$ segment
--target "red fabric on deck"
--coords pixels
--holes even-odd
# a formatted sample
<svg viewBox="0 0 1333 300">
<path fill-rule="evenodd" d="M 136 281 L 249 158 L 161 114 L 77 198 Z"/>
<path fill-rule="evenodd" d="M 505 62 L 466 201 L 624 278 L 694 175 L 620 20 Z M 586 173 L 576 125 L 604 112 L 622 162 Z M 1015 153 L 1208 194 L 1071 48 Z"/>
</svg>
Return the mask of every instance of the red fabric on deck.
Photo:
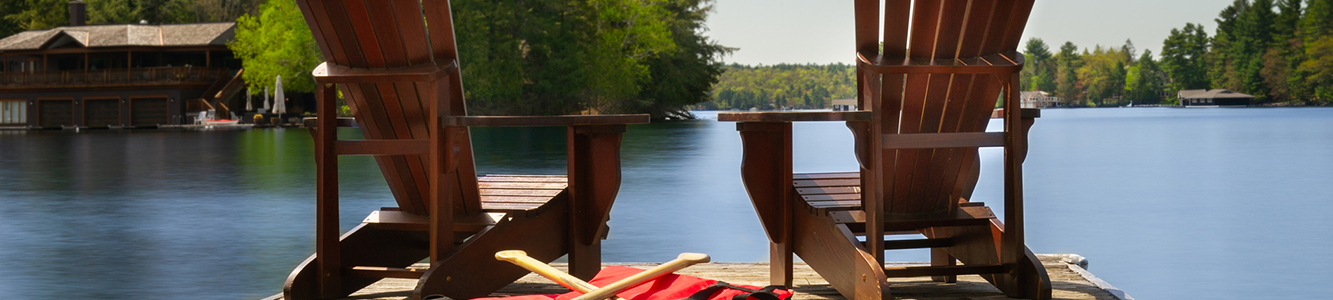
<svg viewBox="0 0 1333 300">
<path fill-rule="evenodd" d="M 719 281 L 690 276 L 673 274 L 669 274 L 643 284 L 620 292 L 617 296 L 629 300 L 677 300 L 686 298 Z M 601 270 L 589 283 L 599 287 L 605 286 L 645 270 L 620 266 L 611 266 Z M 575 291 L 570 293 L 555 295 L 530 295 L 503 297 L 477 298 L 473 300 L 569 300 L 583 294 Z M 749 293 L 744 291 L 732 289 L 722 289 L 711 296 L 708 300 L 729 300 L 734 296 Z M 782 300 L 790 297 L 792 293 L 784 289 L 778 289 L 774 291 Z M 757 290 L 761 287 L 743 285 L 735 285 L 741 287 Z"/>
</svg>

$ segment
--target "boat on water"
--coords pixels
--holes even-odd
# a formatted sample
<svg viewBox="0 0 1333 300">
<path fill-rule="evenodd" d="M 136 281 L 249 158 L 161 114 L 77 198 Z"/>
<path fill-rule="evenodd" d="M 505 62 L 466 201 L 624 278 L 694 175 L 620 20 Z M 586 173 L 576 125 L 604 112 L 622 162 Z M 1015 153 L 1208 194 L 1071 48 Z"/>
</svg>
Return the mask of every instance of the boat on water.
<svg viewBox="0 0 1333 300">
<path fill-rule="evenodd" d="M 204 121 L 204 125 L 210 125 L 208 126 L 219 125 L 236 125 L 241 120 L 231 119 L 221 119 L 217 120 L 208 120 Z"/>
</svg>

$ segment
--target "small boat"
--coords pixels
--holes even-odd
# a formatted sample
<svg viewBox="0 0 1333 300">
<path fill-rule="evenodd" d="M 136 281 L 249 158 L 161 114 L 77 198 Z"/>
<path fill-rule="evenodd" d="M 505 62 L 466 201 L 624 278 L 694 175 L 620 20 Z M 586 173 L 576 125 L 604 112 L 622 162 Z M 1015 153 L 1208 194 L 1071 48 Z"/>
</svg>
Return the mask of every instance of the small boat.
<svg viewBox="0 0 1333 300">
<path fill-rule="evenodd" d="M 204 125 L 210 125 L 208 126 L 219 125 L 234 125 L 238 124 L 239 120 L 227 119 L 220 119 L 218 120 L 208 120 L 204 121 Z"/>
</svg>

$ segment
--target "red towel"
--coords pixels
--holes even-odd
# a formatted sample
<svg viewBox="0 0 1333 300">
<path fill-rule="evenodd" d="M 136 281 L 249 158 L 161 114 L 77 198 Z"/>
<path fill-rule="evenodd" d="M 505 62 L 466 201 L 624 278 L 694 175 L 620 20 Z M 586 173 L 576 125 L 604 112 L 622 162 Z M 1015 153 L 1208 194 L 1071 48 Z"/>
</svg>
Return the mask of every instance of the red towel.
<svg viewBox="0 0 1333 300">
<path fill-rule="evenodd" d="M 720 281 L 676 274 L 669 274 L 621 292 L 616 295 L 627 300 L 675 300 L 684 299 Z M 622 279 L 644 271 L 640 269 L 620 266 L 610 266 L 601 270 L 589 283 L 599 287 L 608 285 Z M 565 300 L 572 299 L 584 293 L 574 291 L 565 294 L 533 295 L 502 297 L 476 298 L 475 300 Z M 743 290 L 729 288 L 725 288 L 713 293 L 709 300 L 731 300 L 734 296 L 751 293 Z M 792 293 L 785 289 L 777 289 L 772 292 L 777 294 L 779 299 L 788 299 Z M 733 285 L 737 287 L 759 291 L 760 287 L 744 285 Z"/>
</svg>

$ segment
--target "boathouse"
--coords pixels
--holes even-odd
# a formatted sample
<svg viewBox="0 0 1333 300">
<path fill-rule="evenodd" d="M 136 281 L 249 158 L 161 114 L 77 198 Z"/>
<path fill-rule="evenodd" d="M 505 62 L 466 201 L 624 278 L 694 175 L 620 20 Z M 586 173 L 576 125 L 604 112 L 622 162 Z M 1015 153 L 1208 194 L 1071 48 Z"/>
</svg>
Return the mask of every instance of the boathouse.
<svg viewBox="0 0 1333 300">
<path fill-rule="evenodd" d="M 1020 91 L 1020 104 L 1021 108 L 1037 108 L 1058 107 L 1062 101 L 1059 97 L 1056 97 L 1047 92 L 1041 91 Z"/>
<path fill-rule="evenodd" d="M 84 2 L 70 1 L 70 25 L 46 30 L 30 30 L 0 39 L 0 126 L 26 126 L 30 128 L 118 127 L 149 127 L 190 122 L 190 112 L 214 110 L 224 116 L 228 115 L 226 101 L 244 86 L 240 76 L 240 63 L 225 45 L 234 37 L 235 22 L 156 25 L 140 24 L 84 25 Z"/>
<path fill-rule="evenodd" d="M 1225 89 L 1213 89 L 1211 90 L 1197 89 L 1195 90 L 1182 90 L 1178 92 L 1178 98 L 1181 106 L 1188 107 L 1237 107 L 1248 106 L 1254 98 L 1254 96 Z"/>
<path fill-rule="evenodd" d="M 831 101 L 832 109 L 835 111 L 857 111 L 858 107 L 856 99 L 836 99 Z"/>
</svg>

